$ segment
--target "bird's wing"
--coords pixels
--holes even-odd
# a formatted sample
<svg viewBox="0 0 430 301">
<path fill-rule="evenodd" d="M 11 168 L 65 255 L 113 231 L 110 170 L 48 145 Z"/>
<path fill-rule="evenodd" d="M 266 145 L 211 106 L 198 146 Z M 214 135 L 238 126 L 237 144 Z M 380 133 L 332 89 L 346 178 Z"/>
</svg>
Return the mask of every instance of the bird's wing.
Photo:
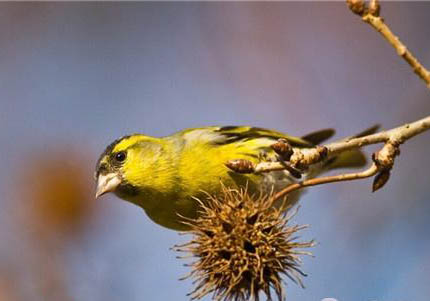
<svg viewBox="0 0 430 301">
<path fill-rule="evenodd" d="M 326 128 L 328 129 L 324 129 L 313 132 L 301 137 L 302 139 L 311 143 L 315 145 L 317 145 L 327 140 L 332 137 L 335 133 L 335 130 L 330 128 Z"/>
<path fill-rule="evenodd" d="M 282 138 L 287 140 L 292 146 L 299 147 L 313 147 L 313 143 L 301 138 L 287 135 L 276 131 L 257 127 L 239 126 L 225 126 L 221 127 L 209 127 L 192 129 L 188 129 L 181 132 L 181 135 L 188 141 L 196 139 L 206 140 L 209 143 L 216 145 L 223 145 L 243 141 L 265 138 L 276 140 Z"/>
</svg>

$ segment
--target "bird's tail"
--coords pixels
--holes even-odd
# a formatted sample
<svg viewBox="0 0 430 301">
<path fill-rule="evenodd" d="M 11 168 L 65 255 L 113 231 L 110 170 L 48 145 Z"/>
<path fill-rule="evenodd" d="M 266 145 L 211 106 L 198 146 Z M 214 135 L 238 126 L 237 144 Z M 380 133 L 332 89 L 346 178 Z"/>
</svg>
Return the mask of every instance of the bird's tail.
<svg viewBox="0 0 430 301">
<path fill-rule="evenodd" d="M 366 156 L 364 154 L 360 149 L 355 149 L 343 152 L 337 156 L 330 159 L 327 163 L 327 167 L 329 170 L 341 168 L 359 168 L 365 166 L 367 162 Z M 348 139 L 352 138 L 356 138 L 366 136 L 375 133 L 379 129 L 379 125 L 375 125 L 356 135 L 352 137 L 348 138 Z"/>
<path fill-rule="evenodd" d="M 362 151 L 358 149 L 353 149 L 355 150 L 346 151 L 336 156 L 329 159 L 325 164 L 326 168 L 330 170 L 334 169 L 343 168 L 357 168 L 365 166 L 367 161 L 365 156 Z M 311 133 L 301 138 L 315 145 L 317 145 L 321 143 L 329 138 L 334 135 L 334 129 L 326 129 Z M 361 137 L 375 133 L 379 129 L 379 125 L 375 125 L 371 127 L 356 135 L 346 138 L 348 139 Z"/>
</svg>

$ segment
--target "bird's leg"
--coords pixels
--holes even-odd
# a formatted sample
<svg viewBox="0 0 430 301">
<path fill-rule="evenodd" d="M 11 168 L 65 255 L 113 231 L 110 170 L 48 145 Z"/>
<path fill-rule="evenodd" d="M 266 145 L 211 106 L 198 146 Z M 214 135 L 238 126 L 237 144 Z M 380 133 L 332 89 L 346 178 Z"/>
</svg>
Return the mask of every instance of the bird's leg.
<svg viewBox="0 0 430 301">
<path fill-rule="evenodd" d="M 285 168 L 294 178 L 299 179 L 301 178 L 304 171 L 296 168 L 290 162 L 286 161 L 285 162 L 282 158 L 278 157 L 278 162 L 280 162 Z"/>
</svg>

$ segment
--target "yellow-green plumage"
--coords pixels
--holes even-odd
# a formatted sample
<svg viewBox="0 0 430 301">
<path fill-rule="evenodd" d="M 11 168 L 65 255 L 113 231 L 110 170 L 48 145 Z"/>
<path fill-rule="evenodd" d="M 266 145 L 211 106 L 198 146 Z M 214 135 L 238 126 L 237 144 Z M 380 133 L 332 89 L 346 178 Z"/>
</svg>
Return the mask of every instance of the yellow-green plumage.
<svg viewBox="0 0 430 301">
<path fill-rule="evenodd" d="M 268 189 L 280 183 L 284 186 L 292 181 L 287 172 L 278 172 L 276 176 L 265 174 L 238 174 L 226 167 L 224 163 L 234 159 L 246 159 L 256 163 L 266 159 L 274 158 L 275 154 L 270 146 L 280 138 L 287 139 L 293 147 L 312 147 L 315 143 L 319 143 L 333 134 L 334 130 L 325 130 L 308 135 L 304 139 L 290 136 L 274 131 L 249 127 L 207 127 L 185 130 L 164 138 L 155 138 L 138 134 L 122 138 L 109 146 L 98 162 L 96 176 L 115 173 L 120 179 L 120 184 L 113 190 L 119 197 L 134 203 L 143 208 L 151 219 L 161 225 L 173 229 L 182 230 L 186 229 L 179 216 L 195 217 L 197 213 L 197 203 L 192 197 L 202 198 L 205 193 L 215 194 L 221 190 L 221 183 L 227 186 L 239 187 L 247 185 L 250 192 L 256 192 L 262 189 Z M 342 166 L 360 166 L 365 163 L 364 158 L 360 152 L 353 152 Z M 115 162 L 115 155 L 121 152 L 126 153 L 126 159 L 122 162 Z"/>
</svg>

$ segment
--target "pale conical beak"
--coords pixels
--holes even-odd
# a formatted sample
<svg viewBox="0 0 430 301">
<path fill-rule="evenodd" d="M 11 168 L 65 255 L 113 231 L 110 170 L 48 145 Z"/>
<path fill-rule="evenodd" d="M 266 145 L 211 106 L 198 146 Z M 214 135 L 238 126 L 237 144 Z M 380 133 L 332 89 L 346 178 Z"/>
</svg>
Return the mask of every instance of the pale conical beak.
<svg viewBox="0 0 430 301">
<path fill-rule="evenodd" d="M 115 173 L 111 173 L 104 175 L 100 174 L 98 177 L 97 183 L 96 196 L 94 197 L 98 198 L 103 195 L 110 192 L 114 191 L 118 186 L 121 182 L 121 180 L 117 174 Z"/>
</svg>

